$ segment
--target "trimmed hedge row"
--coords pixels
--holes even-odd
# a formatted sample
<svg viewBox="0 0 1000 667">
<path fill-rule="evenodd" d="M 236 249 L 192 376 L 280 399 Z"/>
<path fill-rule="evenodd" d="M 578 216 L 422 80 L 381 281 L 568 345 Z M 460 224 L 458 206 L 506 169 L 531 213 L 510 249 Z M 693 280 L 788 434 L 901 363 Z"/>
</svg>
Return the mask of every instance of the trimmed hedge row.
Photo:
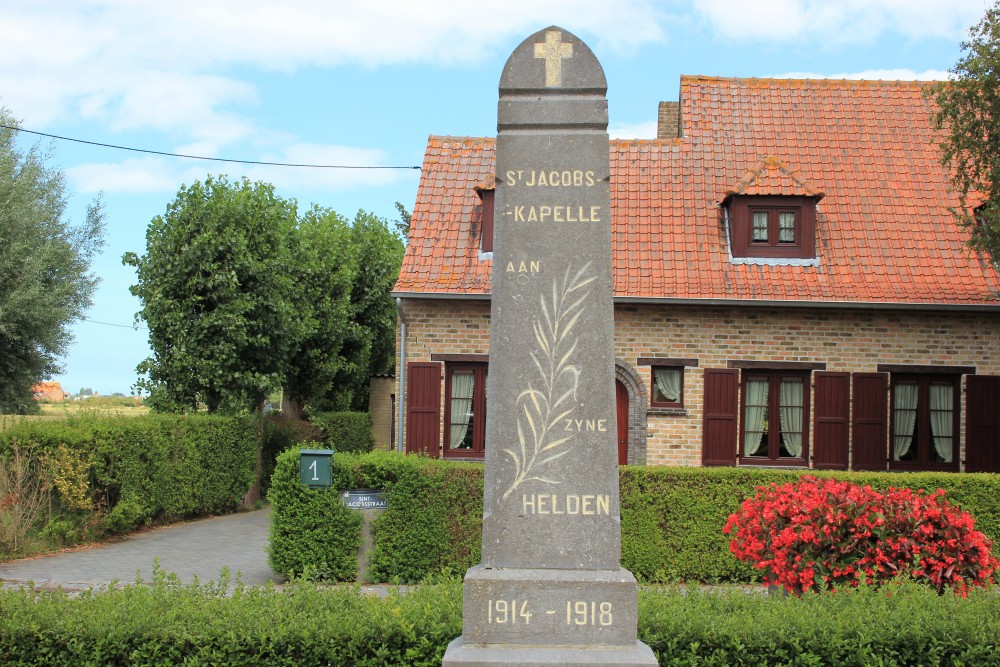
<svg viewBox="0 0 1000 667">
<path fill-rule="evenodd" d="M 353 480 L 349 477 L 349 470 L 342 466 L 334 466 L 331 488 L 310 489 L 300 481 L 299 448 L 295 447 L 281 454 L 278 458 L 268 495 L 272 508 L 268 553 L 270 566 L 275 571 L 290 577 L 302 577 L 339 581 L 353 581 L 357 571 L 356 553 L 360 542 L 361 519 L 359 514 L 343 507 L 338 490 L 348 488 Z"/>
<path fill-rule="evenodd" d="M 356 552 L 360 537 L 360 514 L 340 507 L 339 491 L 356 487 L 386 490 L 390 505 L 373 524 L 375 545 L 365 577 L 368 581 L 410 583 L 444 572 L 460 574 L 481 560 L 482 466 L 439 461 L 378 451 L 367 455 L 337 454 L 333 457 L 333 486 L 329 489 L 309 489 L 299 481 L 298 446 L 281 455 L 268 498 L 272 502 L 270 555 L 272 570 L 292 577 L 308 570 L 317 577 L 340 581 L 356 580 Z"/>
<path fill-rule="evenodd" d="M 804 472 L 745 468 L 621 467 L 622 564 L 644 582 L 759 582 L 760 572 L 733 557 L 722 529 L 729 515 L 760 485 L 793 481 Z M 483 480 L 481 464 L 456 463 L 375 451 L 367 456 L 335 455 L 334 468 L 339 488 L 377 488 L 386 490 L 390 506 L 374 523 L 375 545 L 366 576 L 368 580 L 411 583 L 445 571 L 460 574 L 480 560 Z M 807 471 L 819 477 L 837 477 L 883 490 L 891 486 L 946 490 L 949 501 L 972 513 L 978 528 L 994 541 L 995 554 L 1000 548 L 1000 476 L 984 474 L 916 473 L 830 473 Z M 275 503 L 274 518 L 287 510 Z M 354 580 L 353 574 L 344 573 L 343 580 Z"/>
<path fill-rule="evenodd" d="M 1000 597 L 993 591 L 977 591 L 966 598 L 937 594 L 932 588 L 908 582 L 890 591 L 870 588 L 834 594 L 805 594 L 802 598 L 731 592 L 724 593 L 694 591 L 684 595 L 679 590 L 663 594 L 639 592 L 639 638 L 652 647 L 661 665 L 727 666 L 732 665 L 832 665 L 845 667 L 923 665 L 997 665 L 1000 655 L 996 632 L 1000 629 Z"/>
<path fill-rule="evenodd" d="M 372 451 L 375 441 L 369 412 L 322 412 L 310 417 L 309 422 L 323 431 L 321 440 L 325 447 L 338 452 L 364 453 Z"/>
<path fill-rule="evenodd" d="M 405 594 L 393 592 L 386 599 L 368 595 L 355 587 L 319 588 L 302 581 L 292 582 L 283 591 L 216 584 L 181 586 L 173 576 L 156 571 L 152 585 L 135 585 L 72 598 L 62 592 L 0 591 L 0 664 L 18 666 L 101 666 L 111 664 L 175 664 L 237 667 L 264 664 L 306 666 L 440 665 L 447 643 L 461 633 L 462 591 L 458 582 L 421 586 Z M 796 598 L 735 591 L 640 590 L 638 638 L 651 646 L 661 665 L 836 665 L 840 666 L 987 665 L 1000 661 L 1000 597 L 991 591 L 975 591 L 967 598 L 940 596 L 928 588 L 906 583 L 890 593 L 869 589 Z"/>
<path fill-rule="evenodd" d="M 0 456 L 15 447 L 32 452 L 33 457 L 57 456 L 80 465 L 55 471 L 57 500 L 59 487 L 80 489 L 89 499 L 100 524 L 98 532 L 125 532 L 155 520 L 169 520 L 234 511 L 255 479 L 255 463 L 260 441 L 259 424 L 252 418 L 206 416 L 149 415 L 128 418 L 85 416 L 55 421 L 26 421 L 0 435 Z M 62 475 L 80 477 L 58 479 Z"/>
</svg>

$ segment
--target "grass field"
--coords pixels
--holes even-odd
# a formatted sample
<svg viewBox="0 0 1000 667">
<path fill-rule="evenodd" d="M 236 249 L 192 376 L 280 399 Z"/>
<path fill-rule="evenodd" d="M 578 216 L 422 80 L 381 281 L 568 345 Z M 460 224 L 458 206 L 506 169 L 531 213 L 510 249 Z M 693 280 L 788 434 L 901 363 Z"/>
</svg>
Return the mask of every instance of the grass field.
<svg viewBox="0 0 1000 667">
<path fill-rule="evenodd" d="M 116 397 L 100 397 L 79 401 L 69 400 L 56 403 L 41 403 L 39 414 L 26 416 L 14 415 L 0 415 L 0 431 L 6 430 L 23 421 L 44 421 L 65 419 L 71 416 L 86 414 L 129 417 L 149 414 L 149 408 L 136 399 Z"/>
</svg>

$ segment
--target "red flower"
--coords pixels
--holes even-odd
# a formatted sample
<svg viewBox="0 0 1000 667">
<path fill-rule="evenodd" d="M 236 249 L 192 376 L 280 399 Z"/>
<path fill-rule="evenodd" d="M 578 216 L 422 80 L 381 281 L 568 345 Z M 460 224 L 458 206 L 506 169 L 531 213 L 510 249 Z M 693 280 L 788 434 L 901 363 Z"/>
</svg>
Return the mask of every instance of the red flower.
<svg viewBox="0 0 1000 667">
<path fill-rule="evenodd" d="M 940 489 L 928 495 L 908 489 L 891 489 L 883 495 L 866 486 L 805 476 L 797 483 L 759 487 L 756 496 L 745 501 L 739 511 L 730 516 L 723 531 L 734 535 L 729 547 L 736 556 L 763 571 L 765 582 L 779 584 L 793 592 L 855 586 L 863 578 L 868 584 L 881 584 L 898 575 L 927 581 L 940 590 L 950 587 L 962 595 L 971 586 L 986 586 L 998 565 L 990 550 L 991 543 L 981 532 L 974 530 L 972 516 L 949 505 Z"/>
</svg>

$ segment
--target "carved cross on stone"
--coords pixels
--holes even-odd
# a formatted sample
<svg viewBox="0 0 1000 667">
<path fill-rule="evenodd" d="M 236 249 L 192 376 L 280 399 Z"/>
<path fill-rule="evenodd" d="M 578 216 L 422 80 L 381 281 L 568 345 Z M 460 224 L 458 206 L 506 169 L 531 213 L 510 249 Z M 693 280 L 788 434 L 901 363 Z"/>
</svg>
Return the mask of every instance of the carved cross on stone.
<svg viewBox="0 0 1000 667">
<path fill-rule="evenodd" d="M 561 31 L 551 30 L 546 32 L 544 43 L 534 43 L 534 58 L 545 59 L 546 77 L 546 87 L 552 87 L 562 86 L 562 58 L 573 58 L 573 43 L 563 43 Z"/>
</svg>

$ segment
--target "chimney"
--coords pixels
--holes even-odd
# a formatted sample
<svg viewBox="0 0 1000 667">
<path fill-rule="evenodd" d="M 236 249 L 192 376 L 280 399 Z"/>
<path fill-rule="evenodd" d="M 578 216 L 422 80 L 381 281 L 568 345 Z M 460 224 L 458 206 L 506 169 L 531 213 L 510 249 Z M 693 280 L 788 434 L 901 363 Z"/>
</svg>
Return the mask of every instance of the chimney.
<svg viewBox="0 0 1000 667">
<path fill-rule="evenodd" d="M 680 109 L 679 102 L 675 101 L 671 102 L 661 101 L 659 105 L 657 135 L 657 139 L 672 139 L 681 137 L 680 114 Z"/>
</svg>

